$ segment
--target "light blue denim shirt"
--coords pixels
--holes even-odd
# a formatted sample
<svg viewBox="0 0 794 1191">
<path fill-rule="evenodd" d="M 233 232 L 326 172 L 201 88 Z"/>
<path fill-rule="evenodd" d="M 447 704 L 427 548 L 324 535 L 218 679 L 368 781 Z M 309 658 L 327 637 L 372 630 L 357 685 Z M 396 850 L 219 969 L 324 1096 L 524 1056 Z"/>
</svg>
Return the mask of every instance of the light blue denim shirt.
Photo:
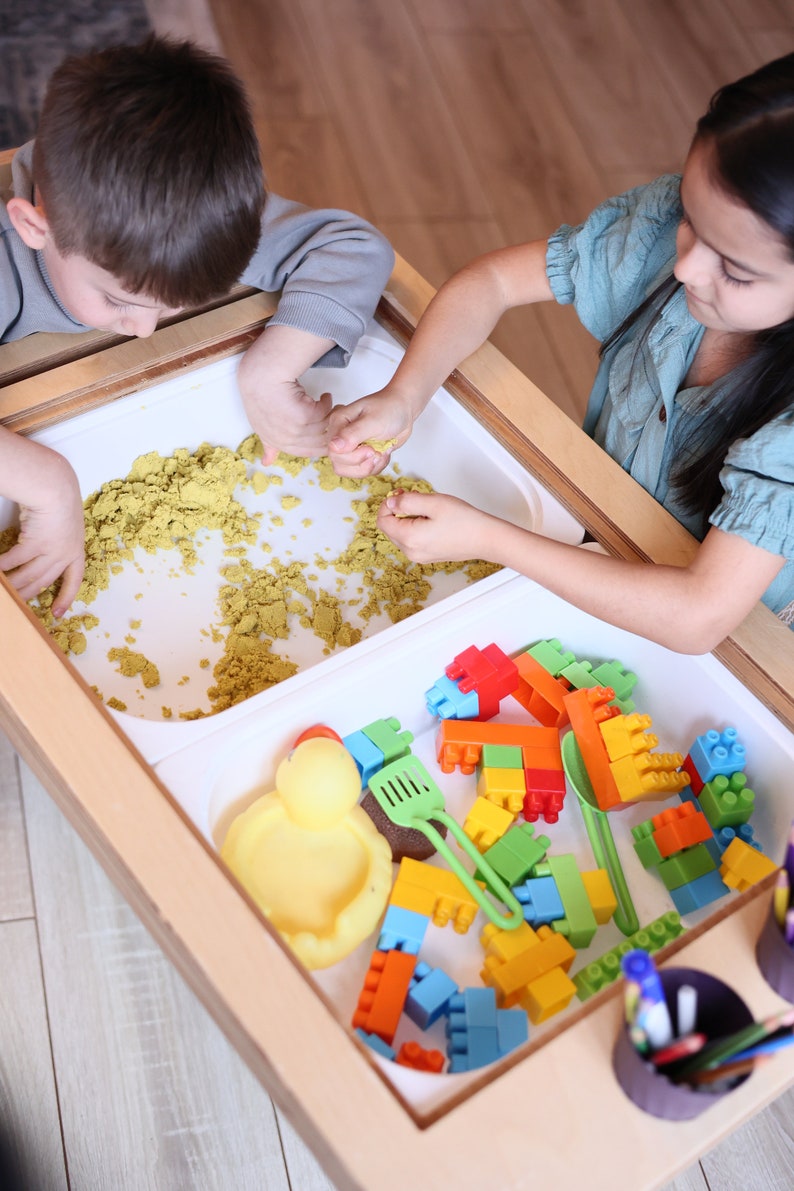
<svg viewBox="0 0 794 1191">
<path fill-rule="evenodd" d="M 648 321 L 642 321 L 600 362 L 585 416 L 584 429 L 634 478 L 692 532 L 701 537 L 697 524 L 678 506 L 669 485 L 675 442 L 709 413 L 710 386 L 680 389 L 705 329 L 689 313 L 682 288 L 669 300 L 652 326 L 638 357 L 636 349 Z M 548 239 L 547 273 L 556 301 L 574 306 L 583 325 L 601 342 L 671 273 L 675 259 L 675 237 L 681 214 L 678 176 L 669 175 L 603 203 L 578 227 L 563 226 Z M 764 602 L 791 625 L 794 615 L 794 408 L 772 420 L 750 438 L 737 440 L 729 449 L 720 476 L 724 494 L 709 523 L 789 560 L 764 595 Z"/>
</svg>

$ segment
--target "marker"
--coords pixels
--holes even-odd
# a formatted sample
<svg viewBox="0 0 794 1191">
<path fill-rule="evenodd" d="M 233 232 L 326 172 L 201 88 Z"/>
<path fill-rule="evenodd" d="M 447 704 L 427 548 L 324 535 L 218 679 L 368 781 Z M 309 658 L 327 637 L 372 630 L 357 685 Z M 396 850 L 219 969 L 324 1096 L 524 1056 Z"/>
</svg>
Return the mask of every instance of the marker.
<svg viewBox="0 0 794 1191">
<path fill-rule="evenodd" d="M 669 1045 L 673 1037 L 672 1025 L 661 980 L 653 960 L 647 952 L 641 949 L 634 949 L 621 957 L 621 968 L 626 979 L 625 1008 L 630 1037 L 637 1049 L 644 1053 L 651 1047 L 658 1048 Z"/>
<path fill-rule="evenodd" d="M 739 1053 L 734 1056 L 735 1061 L 752 1058 L 764 1055 L 771 1055 L 794 1044 L 794 1034 L 790 1033 L 775 1038 L 771 1038 L 756 1046 L 747 1049 Z"/>
<path fill-rule="evenodd" d="M 785 927 L 787 913 L 789 909 L 790 897 L 790 887 L 789 874 L 785 868 L 781 868 L 777 874 L 773 896 L 773 911 L 777 922 L 781 929 Z"/>
<path fill-rule="evenodd" d="M 677 1037 L 685 1037 L 691 1035 L 695 1029 L 697 1014 L 697 989 L 690 985 L 684 984 L 678 988 L 676 1000 L 676 1015 Z"/>
</svg>

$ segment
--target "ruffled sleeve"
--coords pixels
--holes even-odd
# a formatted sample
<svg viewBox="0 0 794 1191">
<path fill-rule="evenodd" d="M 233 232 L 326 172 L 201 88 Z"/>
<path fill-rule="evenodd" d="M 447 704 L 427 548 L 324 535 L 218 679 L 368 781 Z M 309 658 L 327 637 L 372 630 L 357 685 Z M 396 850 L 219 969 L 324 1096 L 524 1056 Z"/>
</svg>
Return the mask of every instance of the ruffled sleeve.
<svg viewBox="0 0 794 1191">
<path fill-rule="evenodd" d="M 794 560 L 794 413 L 787 412 L 771 421 L 749 439 L 738 440 L 730 448 L 719 478 L 725 494 L 710 518 L 710 523 L 723 531 L 736 534 L 773 554 Z"/>
<path fill-rule="evenodd" d="M 664 175 L 648 185 L 633 189 L 602 204 L 578 227 L 563 225 L 549 238 L 546 262 L 547 274 L 555 299 L 562 304 L 573 304 L 581 323 L 602 342 L 647 295 L 671 266 L 675 253 L 675 236 L 681 213 L 679 192 L 680 175 Z"/>
</svg>

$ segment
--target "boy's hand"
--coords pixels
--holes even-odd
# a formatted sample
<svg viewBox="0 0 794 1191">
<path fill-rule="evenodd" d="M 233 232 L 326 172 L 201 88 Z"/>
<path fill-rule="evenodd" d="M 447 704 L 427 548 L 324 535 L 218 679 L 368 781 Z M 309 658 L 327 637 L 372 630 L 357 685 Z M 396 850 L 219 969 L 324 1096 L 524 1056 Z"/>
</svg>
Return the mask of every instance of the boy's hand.
<svg viewBox="0 0 794 1191">
<path fill-rule="evenodd" d="M 378 474 L 388 465 L 392 451 L 406 442 L 411 433 L 414 417 L 408 402 L 389 387 L 344 406 L 335 407 L 330 415 L 328 429 L 329 438 L 328 453 L 336 473 L 341 476 L 360 478 Z"/>
<path fill-rule="evenodd" d="M 84 513 L 77 477 L 64 458 L 48 450 L 49 459 L 41 474 L 40 494 L 34 503 L 20 504 L 20 529 L 18 541 L 11 549 L 0 555 L 0 570 L 7 573 L 9 580 L 25 600 L 33 598 L 61 577 L 61 585 L 51 610 L 56 617 L 63 616 L 76 596 L 84 574 Z"/>
<path fill-rule="evenodd" d="M 258 434 L 263 446 L 262 461 L 265 465 L 273 464 L 279 452 L 302 457 L 319 457 L 328 454 L 328 418 L 332 405 L 331 395 L 325 392 L 318 401 L 309 396 L 296 380 L 270 383 L 266 392 L 243 392 L 243 402 L 253 430 Z"/>
<path fill-rule="evenodd" d="M 488 544 L 489 524 L 493 519 L 487 514 L 452 496 L 404 491 L 395 493 L 381 503 L 377 519 L 378 528 L 392 540 L 411 561 L 422 564 L 480 559 L 488 560 Z"/>
</svg>

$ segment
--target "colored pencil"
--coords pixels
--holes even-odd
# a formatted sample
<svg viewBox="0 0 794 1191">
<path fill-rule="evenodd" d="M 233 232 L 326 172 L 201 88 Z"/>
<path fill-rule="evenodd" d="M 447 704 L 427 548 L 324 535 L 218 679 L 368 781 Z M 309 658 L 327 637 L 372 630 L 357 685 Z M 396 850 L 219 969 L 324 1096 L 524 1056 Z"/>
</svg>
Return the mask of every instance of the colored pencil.
<svg viewBox="0 0 794 1191">
<path fill-rule="evenodd" d="M 782 930 L 785 926 L 787 913 L 789 909 L 791 887 L 788 872 L 784 867 L 778 871 L 774 888 L 773 899 L 773 909 L 776 921 Z"/>
<path fill-rule="evenodd" d="M 714 1068 L 734 1057 L 737 1054 L 768 1039 L 776 1031 L 794 1025 L 794 1009 L 789 1009 L 759 1021 L 756 1021 L 726 1037 L 715 1039 L 705 1045 L 678 1073 L 679 1078 L 688 1079 L 690 1075 L 697 1071 Z"/>
</svg>

